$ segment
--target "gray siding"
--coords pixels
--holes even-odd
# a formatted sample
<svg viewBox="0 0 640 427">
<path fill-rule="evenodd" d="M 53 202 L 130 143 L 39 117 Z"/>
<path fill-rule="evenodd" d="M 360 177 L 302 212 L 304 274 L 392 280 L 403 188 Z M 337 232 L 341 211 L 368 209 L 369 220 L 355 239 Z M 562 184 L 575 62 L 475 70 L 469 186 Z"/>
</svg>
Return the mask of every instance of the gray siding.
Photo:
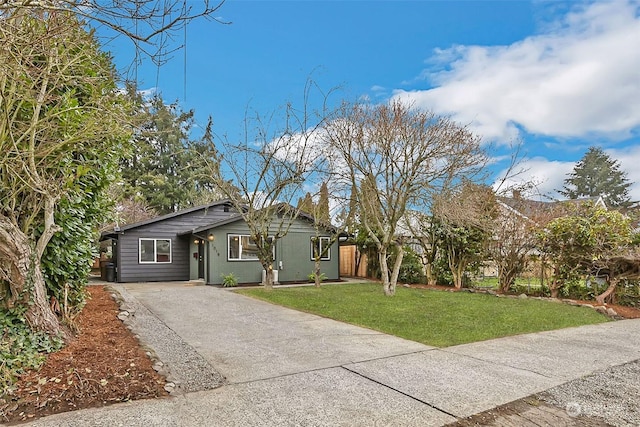
<svg viewBox="0 0 640 427">
<path fill-rule="evenodd" d="M 221 205 L 188 213 L 145 225 L 121 232 L 118 237 L 117 250 L 117 282 L 124 282 L 190 280 L 191 236 L 178 236 L 178 234 L 199 227 L 204 226 L 229 217 L 232 213 L 223 211 L 225 207 Z M 144 264 L 139 263 L 139 238 L 171 239 L 172 263 Z"/>
<path fill-rule="evenodd" d="M 280 282 L 305 281 L 314 268 L 314 263 L 311 259 L 311 237 L 316 234 L 313 228 L 306 220 L 296 220 L 289 230 L 288 234 L 277 241 L 274 269 L 279 270 L 279 278 Z M 232 234 L 248 234 L 248 228 L 242 220 L 207 231 L 214 235 L 214 242 L 208 242 L 208 251 L 207 282 L 213 284 L 220 284 L 222 280 L 221 276 L 231 273 L 238 277 L 240 283 L 257 283 L 261 281 L 262 267 L 259 261 L 228 261 L 227 235 Z M 331 280 L 337 280 L 339 276 L 339 255 L 338 244 L 334 243 L 330 250 L 330 260 L 321 262 L 321 271 Z M 279 267 L 282 262 L 282 269 Z"/>
</svg>

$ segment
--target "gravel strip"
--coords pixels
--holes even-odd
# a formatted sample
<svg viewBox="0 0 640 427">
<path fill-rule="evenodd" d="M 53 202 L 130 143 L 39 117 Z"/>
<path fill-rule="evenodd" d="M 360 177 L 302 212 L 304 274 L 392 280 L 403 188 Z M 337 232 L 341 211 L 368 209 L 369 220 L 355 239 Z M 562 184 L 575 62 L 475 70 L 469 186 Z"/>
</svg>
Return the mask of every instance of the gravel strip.
<svg viewBox="0 0 640 427">
<path fill-rule="evenodd" d="M 551 404 L 564 408 L 571 415 L 584 415 L 594 417 L 599 417 L 610 425 L 622 427 L 640 426 L 640 360 L 630 363 L 609 368 L 605 371 L 572 381 L 539 394 L 538 398 Z"/>
<path fill-rule="evenodd" d="M 209 390 L 225 385 L 225 378 L 211 366 L 199 353 L 132 296 L 122 286 L 112 285 L 111 289 L 120 306 L 120 313 L 118 317 L 126 324 L 137 337 L 154 362 L 154 369 L 167 378 L 167 386 L 164 388 L 172 394 Z"/>
</svg>

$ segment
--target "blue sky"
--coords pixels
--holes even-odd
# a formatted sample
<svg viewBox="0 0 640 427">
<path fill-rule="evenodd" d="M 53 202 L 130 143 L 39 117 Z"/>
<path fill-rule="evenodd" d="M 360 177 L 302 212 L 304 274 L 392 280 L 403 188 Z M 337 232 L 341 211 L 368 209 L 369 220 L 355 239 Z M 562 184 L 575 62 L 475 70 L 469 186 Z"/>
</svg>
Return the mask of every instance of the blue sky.
<svg viewBox="0 0 640 427">
<path fill-rule="evenodd" d="M 178 52 L 161 69 L 146 61 L 136 69 L 140 89 L 159 91 L 166 101 L 178 101 L 183 109 L 195 109 L 197 121 L 202 127 L 211 114 L 216 134 L 240 139 L 243 119 L 248 108 L 267 115 L 289 101 L 300 105 L 305 83 L 310 76 L 325 90 L 341 87 L 332 97 L 333 102 L 361 100 L 378 103 L 398 97 L 467 125 L 494 147 L 496 175 L 504 168 L 508 142 L 522 140 L 525 172 L 519 179 L 534 179 L 541 193 L 557 197 L 553 190 L 561 187 L 563 180 L 590 145 L 599 146 L 619 162 L 633 184 L 632 199 L 640 200 L 640 90 L 640 1 L 591 2 L 561 1 L 265 1 L 228 0 L 219 11 L 219 18 L 232 23 L 227 25 L 202 20 L 188 25 L 185 51 Z M 131 63 L 132 49 L 118 40 L 104 47 L 112 52 L 120 69 Z M 183 43 L 181 36 L 174 43 Z"/>
</svg>

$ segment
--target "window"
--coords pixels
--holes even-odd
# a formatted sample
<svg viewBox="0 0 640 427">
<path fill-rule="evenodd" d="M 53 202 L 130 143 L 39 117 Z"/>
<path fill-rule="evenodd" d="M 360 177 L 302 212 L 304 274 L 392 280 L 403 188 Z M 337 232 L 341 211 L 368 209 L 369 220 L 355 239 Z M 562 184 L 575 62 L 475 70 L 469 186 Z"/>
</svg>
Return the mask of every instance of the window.
<svg viewBox="0 0 640 427">
<path fill-rule="evenodd" d="M 234 235 L 230 234 L 228 237 L 228 260 L 258 260 L 258 249 L 254 240 L 247 235 Z"/>
<path fill-rule="evenodd" d="M 139 263 L 171 263 L 171 239 L 139 239 Z"/>
<path fill-rule="evenodd" d="M 311 260 L 314 261 L 317 256 L 320 255 L 320 260 L 330 260 L 330 237 L 311 237 Z"/>
<path fill-rule="evenodd" d="M 254 240 L 248 235 L 228 234 L 228 261 L 254 261 L 259 260 L 258 253 L 258 248 Z M 276 256 L 274 238 L 271 236 L 267 240 L 272 244 L 273 256 L 274 261 Z"/>
</svg>

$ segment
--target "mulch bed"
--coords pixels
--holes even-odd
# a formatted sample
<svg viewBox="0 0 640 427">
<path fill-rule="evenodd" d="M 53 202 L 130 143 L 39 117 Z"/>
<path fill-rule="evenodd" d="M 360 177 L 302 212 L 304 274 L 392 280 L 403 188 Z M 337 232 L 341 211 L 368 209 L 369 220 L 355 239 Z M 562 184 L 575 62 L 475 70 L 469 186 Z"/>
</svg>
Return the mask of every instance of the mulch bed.
<svg viewBox="0 0 640 427">
<path fill-rule="evenodd" d="M 40 370 L 27 372 L 19 378 L 14 394 L 0 398 L 0 422 L 17 423 L 52 414 L 91 407 L 99 407 L 118 402 L 149 398 L 154 398 L 169 395 L 164 389 L 165 379 L 153 370 L 150 358 L 140 346 L 139 342 L 117 317 L 118 308 L 110 293 L 101 286 L 88 287 L 90 297 L 77 322 L 81 332 L 64 349 L 49 355 Z"/>
</svg>

